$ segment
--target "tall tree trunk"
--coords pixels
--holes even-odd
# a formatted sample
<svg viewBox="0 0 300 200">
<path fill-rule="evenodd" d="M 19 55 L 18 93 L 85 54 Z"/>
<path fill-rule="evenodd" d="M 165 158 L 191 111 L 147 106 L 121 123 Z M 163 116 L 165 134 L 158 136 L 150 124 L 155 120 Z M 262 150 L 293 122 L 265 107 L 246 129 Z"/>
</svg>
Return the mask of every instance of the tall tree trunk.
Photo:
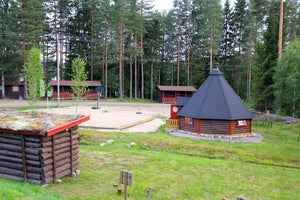
<svg viewBox="0 0 300 200">
<path fill-rule="evenodd" d="M 131 32 L 130 34 L 130 49 L 131 47 L 130 55 L 130 59 L 129 57 L 130 61 L 130 65 L 129 63 L 130 67 L 130 98 L 132 98 L 132 63 L 133 65 L 132 60 L 133 54 L 132 53 L 133 47 L 132 42 L 132 38 L 133 34 Z"/>
<path fill-rule="evenodd" d="M 248 79 L 247 90 L 247 94 L 248 98 L 251 98 L 251 88 L 252 80 L 251 82 L 252 76 L 252 50 L 253 42 L 254 32 L 253 28 L 252 28 L 250 36 L 251 37 L 249 49 L 249 63 L 248 72 L 248 76 L 247 81 Z M 255 26 L 254 25 L 253 20 L 251 23 L 251 27 Z"/>
<path fill-rule="evenodd" d="M 136 51 L 134 57 L 135 57 L 134 66 L 135 70 L 134 68 L 135 78 L 135 100 L 137 100 L 137 89 L 138 91 L 137 84 L 138 86 L 137 81 L 138 83 L 137 78 L 137 72 L 138 74 L 137 69 L 137 56 Z M 137 47 L 137 36 L 135 33 L 135 47 Z"/>
<path fill-rule="evenodd" d="M 2 69 L 1 79 L 2 77 L 2 99 L 6 98 L 5 97 L 5 84 L 4 73 Z"/>
<path fill-rule="evenodd" d="M 93 67 L 94 69 L 93 64 L 93 60 L 94 44 L 94 24 L 93 17 L 94 5 L 91 5 L 91 78 L 90 78 L 92 82 L 93 80 L 94 72 L 92 71 L 94 71 Z"/>
<path fill-rule="evenodd" d="M 107 99 L 107 74 L 108 76 L 107 72 L 108 62 L 107 64 L 108 60 L 108 22 L 107 15 L 105 15 L 105 22 L 106 20 L 105 25 L 105 85 L 104 98 Z"/>
<path fill-rule="evenodd" d="M 280 12 L 279 27 L 279 33 L 278 48 L 278 60 L 280 60 L 282 55 L 282 43 L 283 27 L 283 0 L 280 0 Z"/>
<path fill-rule="evenodd" d="M 171 78 L 171 84 L 173 87 L 174 73 L 174 64 L 172 59 L 172 63 L 171 67 L 172 65 Z"/>
<path fill-rule="evenodd" d="M 212 71 L 213 65 L 213 21 L 211 24 L 210 40 L 210 73 Z"/>
<path fill-rule="evenodd" d="M 151 70 L 151 100 L 153 100 L 153 66 L 154 58 L 153 51 L 154 53 L 154 48 L 152 45 L 152 55 Z"/>
<path fill-rule="evenodd" d="M 190 32 L 191 26 L 190 28 L 191 20 L 191 8 L 190 1 L 188 1 L 189 5 L 189 10 L 188 25 L 188 48 L 187 63 L 187 84 L 189 87 L 190 83 Z"/>
<path fill-rule="evenodd" d="M 54 0 L 55 10 L 54 16 L 55 24 L 54 23 L 55 27 L 55 32 L 56 48 L 56 57 L 57 73 L 57 95 L 58 93 L 57 100 L 57 105 L 59 108 L 60 104 L 60 76 L 59 59 L 59 43 L 58 38 L 57 21 L 57 9 L 58 9 L 56 5 L 56 0 Z"/>
<path fill-rule="evenodd" d="M 180 45 L 181 37 L 180 30 L 181 32 L 180 19 L 180 12 L 178 12 L 178 32 L 177 39 L 178 45 L 177 60 L 177 86 L 179 86 L 180 82 Z"/>
<path fill-rule="evenodd" d="M 141 98 L 144 99 L 144 76 L 143 61 L 143 52 L 144 54 L 143 49 L 143 0 L 141 0 L 141 31 L 140 29 L 141 33 Z"/>
<path fill-rule="evenodd" d="M 123 77 L 123 66 L 122 68 L 123 62 L 123 54 L 122 50 L 123 46 L 123 22 L 121 18 L 120 33 L 120 38 L 119 49 L 120 47 L 119 56 L 119 97 L 120 101 L 123 101 L 123 79 L 122 81 Z"/>
</svg>

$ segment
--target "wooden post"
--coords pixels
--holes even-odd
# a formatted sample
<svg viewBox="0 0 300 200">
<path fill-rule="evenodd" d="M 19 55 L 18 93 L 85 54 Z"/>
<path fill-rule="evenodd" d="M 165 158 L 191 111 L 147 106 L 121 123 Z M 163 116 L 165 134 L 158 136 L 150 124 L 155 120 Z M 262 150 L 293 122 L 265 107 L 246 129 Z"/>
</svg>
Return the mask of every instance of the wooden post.
<svg viewBox="0 0 300 200">
<path fill-rule="evenodd" d="M 229 135 L 232 135 L 232 121 L 229 121 Z"/>
<path fill-rule="evenodd" d="M 25 147 L 24 136 L 23 134 L 21 138 L 22 142 L 22 154 L 23 168 L 23 172 L 24 182 L 27 182 L 27 175 L 26 162 Z"/>
<path fill-rule="evenodd" d="M 200 119 L 197 119 L 197 133 L 200 134 Z"/>
<path fill-rule="evenodd" d="M 125 177 L 124 190 L 124 200 L 127 200 L 127 192 L 128 178 L 128 173 L 125 173 Z"/>
<path fill-rule="evenodd" d="M 250 121 L 250 133 L 252 133 L 252 118 Z"/>
<path fill-rule="evenodd" d="M 56 173 L 56 160 L 55 155 L 56 157 L 55 152 L 55 135 L 52 135 L 52 150 L 53 164 L 53 183 L 55 184 L 57 180 Z M 72 155 L 72 152 L 71 153 Z"/>
<path fill-rule="evenodd" d="M 72 132 L 72 128 L 69 128 L 70 136 L 70 165 L 71 173 L 71 177 L 73 177 L 73 152 L 72 154 L 73 150 L 73 141 Z"/>
</svg>

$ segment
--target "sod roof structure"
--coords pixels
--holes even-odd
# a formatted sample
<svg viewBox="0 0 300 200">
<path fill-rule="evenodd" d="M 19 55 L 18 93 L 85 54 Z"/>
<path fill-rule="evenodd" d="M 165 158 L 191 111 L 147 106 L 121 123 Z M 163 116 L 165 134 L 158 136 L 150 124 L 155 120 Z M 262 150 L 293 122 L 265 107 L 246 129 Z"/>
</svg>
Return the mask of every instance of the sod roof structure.
<svg viewBox="0 0 300 200">
<path fill-rule="evenodd" d="M 32 135 L 49 136 L 57 133 L 60 131 L 89 120 L 90 116 L 76 115 L 66 115 L 50 114 L 41 112 L 37 112 L 33 115 L 31 112 L 27 112 L 9 109 L 0 109 L 0 132 L 6 132 L 13 133 L 22 134 L 22 132 L 26 134 Z"/>
<path fill-rule="evenodd" d="M 250 119 L 254 118 L 248 109 L 244 104 L 240 98 L 225 79 L 219 69 L 214 68 L 208 77 L 199 88 L 193 96 L 188 99 L 180 110 L 177 115 L 183 117 L 188 117 L 196 119 L 204 119 L 227 120 Z"/>
</svg>

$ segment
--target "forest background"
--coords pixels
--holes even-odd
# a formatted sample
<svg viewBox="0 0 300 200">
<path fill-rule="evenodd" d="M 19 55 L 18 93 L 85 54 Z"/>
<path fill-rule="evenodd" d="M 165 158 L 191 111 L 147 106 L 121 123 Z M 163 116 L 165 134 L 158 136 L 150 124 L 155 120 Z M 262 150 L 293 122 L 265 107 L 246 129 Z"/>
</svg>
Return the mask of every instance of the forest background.
<svg viewBox="0 0 300 200">
<path fill-rule="evenodd" d="M 0 69 L 3 76 L 10 75 L 18 76 L 22 73 L 28 52 L 33 47 L 39 48 L 42 52 L 42 62 L 44 70 L 45 81 L 48 82 L 59 74 L 60 80 L 70 80 L 73 60 L 79 56 L 87 63 L 86 68 L 90 80 L 100 80 L 104 88 L 104 98 L 111 97 L 119 97 L 121 101 L 126 97 L 137 99 L 140 92 L 141 98 L 156 99 L 155 85 L 192 85 L 198 88 L 206 78 L 213 66 L 218 66 L 229 83 L 240 97 L 259 110 L 270 110 L 296 117 L 300 117 L 300 66 L 299 62 L 300 53 L 288 53 L 295 49 L 299 52 L 300 24 L 300 0 L 236 0 L 234 5 L 230 5 L 228 0 L 222 6 L 219 0 L 173 0 L 173 9 L 163 12 L 153 11 L 152 0 L 30 0 L 0 0 Z M 282 40 L 284 61 L 280 65 L 278 60 L 280 9 L 281 1 L 284 7 Z"/>
</svg>

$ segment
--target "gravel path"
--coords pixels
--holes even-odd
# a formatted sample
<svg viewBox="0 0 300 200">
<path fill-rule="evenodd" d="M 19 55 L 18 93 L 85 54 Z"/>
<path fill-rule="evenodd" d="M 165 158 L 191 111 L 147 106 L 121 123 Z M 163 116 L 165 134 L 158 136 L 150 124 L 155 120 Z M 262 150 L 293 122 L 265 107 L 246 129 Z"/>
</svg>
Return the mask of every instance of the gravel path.
<svg viewBox="0 0 300 200">
<path fill-rule="evenodd" d="M 178 130 L 174 130 L 176 131 L 170 131 L 169 133 L 174 136 L 183 137 L 192 139 L 211 140 L 216 140 L 224 142 L 230 142 L 234 143 L 238 142 L 245 143 L 261 143 L 264 138 L 260 135 L 255 133 L 250 134 L 252 135 L 240 136 L 231 136 L 213 135 L 206 135 L 204 134 L 196 135 L 186 132 Z"/>
</svg>

